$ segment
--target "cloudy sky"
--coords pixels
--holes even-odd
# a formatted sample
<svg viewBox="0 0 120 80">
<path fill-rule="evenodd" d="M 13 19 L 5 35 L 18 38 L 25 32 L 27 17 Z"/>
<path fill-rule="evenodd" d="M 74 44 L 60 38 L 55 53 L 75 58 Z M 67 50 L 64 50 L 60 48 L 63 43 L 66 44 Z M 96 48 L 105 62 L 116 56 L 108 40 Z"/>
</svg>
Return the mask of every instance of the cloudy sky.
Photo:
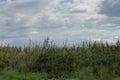
<svg viewBox="0 0 120 80">
<path fill-rule="evenodd" d="M 114 42 L 119 39 L 120 39 L 120 0 L 0 0 L 0 43 L 20 44 L 26 44 L 30 40 L 41 42 L 45 37 L 49 36 L 50 38 L 56 40 L 54 41 L 62 42 L 67 39 L 70 42 L 77 42 L 85 40 L 94 40 L 99 41 L 101 40 L 110 42 Z"/>
</svg>

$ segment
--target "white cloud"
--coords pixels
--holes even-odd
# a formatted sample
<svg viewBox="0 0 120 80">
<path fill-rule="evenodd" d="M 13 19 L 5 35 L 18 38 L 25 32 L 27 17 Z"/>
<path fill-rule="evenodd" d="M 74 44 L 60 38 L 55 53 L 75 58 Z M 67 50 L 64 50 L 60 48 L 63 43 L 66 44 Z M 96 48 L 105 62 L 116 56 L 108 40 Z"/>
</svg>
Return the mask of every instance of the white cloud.
<svg viewBox="0 0 120 80">
<path fill-rule="evenodd" d="M 32 39 L 36 40 L 41 41 L 41 39 L 47 37 L 45 36 L 49 36 L 53 37 L 53 39 L 60 41 L 62 41 L 66 39 L 67 38 L 70 40 L 74 41 L 79 40 L 89 40 L 87 39 L 99 40 L 104 39 L 102 40 L 114 41 L 114 35 L 112 35 L 114 31 L 115 36 L 119 36 L 116 34 L 120 34 L 120 31 L 118 30 L 120 25 L 119 20 L 120 22 L 120 18 L 111 17 L 101 14 L 97 13 L 101 10 L 101 3 L 102 5 L 104 1 L 100 0 L 75 0 L 72 2 L 65 2 L 61 0 L 51 0 L 53 1 L 47 0 L 8 0 L 5 2 L 0 2 L 0 8 L 1 6 L 0 13 L 0 19 L 1 17 L 0 24 L 0 28 L 1 28 L 0 32 L 2 32 L 0 35 L 0 39 L 4 40 L 10 40 L 11 43 L 15 42 L 17 39 L 23 42 L 22 40 L 29 40 L 29 38 Z M 7 36 L 12 36 L 11 38 Z"/>
</svg>

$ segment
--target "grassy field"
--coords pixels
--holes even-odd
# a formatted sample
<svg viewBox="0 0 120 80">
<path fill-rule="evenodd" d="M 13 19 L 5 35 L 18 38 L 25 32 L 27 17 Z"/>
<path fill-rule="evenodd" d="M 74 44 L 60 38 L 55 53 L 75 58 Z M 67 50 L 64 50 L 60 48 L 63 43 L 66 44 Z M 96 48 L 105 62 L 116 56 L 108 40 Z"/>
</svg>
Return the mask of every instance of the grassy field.
<svg viewBox="0 0 120 80">
<path fill-rule="evenodd" d="M 76 46 L 74 45 L 70 47 L 71 46 L 63 45 L 62 47 L 58 47 L 58 46 L 52 43 L 51 43 L 46 39 L 43 44 L 44 45 L 34 45 L 34 46 L 30 44 L 29 46 L 20 47 L 16 46 L 11 46 L 9 45 L 5 46 L 1 45 L 0 48 L 0 80 L 120 80 L 119 75 L 120 77 L 120 43 L 119 41 L 115 43 L 117 44 L 111 44 L 99 42 L 83 42 L 82 45 Z"/>
</svg>

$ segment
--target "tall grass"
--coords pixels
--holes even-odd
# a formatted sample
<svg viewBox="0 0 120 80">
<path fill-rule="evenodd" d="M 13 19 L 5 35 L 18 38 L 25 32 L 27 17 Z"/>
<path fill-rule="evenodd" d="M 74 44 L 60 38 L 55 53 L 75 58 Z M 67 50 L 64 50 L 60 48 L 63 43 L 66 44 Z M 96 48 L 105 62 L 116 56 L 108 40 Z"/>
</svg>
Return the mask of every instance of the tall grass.
<svg viewBox="0 0 120 80">
<path fill-rule="evenodd" d="M 69 76 L 67 75 L 72 75 L 72 77 L 77 77 L 82 80 L 83 80 L 82 77 L 85 80 L 87 80 L 87 76 L 91 76 L 89 78 L 91 77 L 91 80 L 95 80 L 98 78 L 99 80 L 103 80 L 102 77 L 107 77 L 105 78 L 114 77 L 120 76 L 120 41 L 116 42 L 116 44 L 112 45 L 107 43 L 97 42 L 96 41 L 91 43 L 92 42 L 83 42 L 83 45 L 76 46 L 74 45 L 70 47 L 71 46 L 66 46 L 66 45 L 62 47 L 58 47 L 57 45 L 49 43 L 48 39 L 46 39 L 43 44 L 44 45 L 39 45 L 31 46 L 33 45 L 21 47 L 6 45 L 8 46 L 0 46 L 0 70 L 15 70 L 22 73 L 31 72 L 41 72 L 49 74 L 49 77 L 54 77 L 58 78 L 62 77 L 65 78 Z"/>
</svg>

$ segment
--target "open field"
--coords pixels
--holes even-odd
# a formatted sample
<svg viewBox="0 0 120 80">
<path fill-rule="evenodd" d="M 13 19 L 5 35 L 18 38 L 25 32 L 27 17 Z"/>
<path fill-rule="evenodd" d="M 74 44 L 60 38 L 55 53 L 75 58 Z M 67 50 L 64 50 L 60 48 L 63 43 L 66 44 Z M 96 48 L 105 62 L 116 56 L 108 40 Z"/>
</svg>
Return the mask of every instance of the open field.
<svg viewBox="0 0 120 80">
<path fill-rule="evenodd" d="M 0 49 L 0 80 L 120 80 L 119 75 L 120 77 L 120 43 L 119 41 L 114 44 L 111 45 L 107 43 L 97 42 L 92 42 L 94 43 L 88 42 L 83 42 L 83 44 L 78 46 L 72 45 L 74 46 L 68 47 L 70 46 L 63 45 L 63 47 L 58 47 L 57 45 L 49 43 L 45 41 L 43 45 L 37 45 L 31 46 L 33 45 L 21 47 L 15 46 L 9 46 L 11 45 L 3 46 L 1 44 Z"/>
</svg>

